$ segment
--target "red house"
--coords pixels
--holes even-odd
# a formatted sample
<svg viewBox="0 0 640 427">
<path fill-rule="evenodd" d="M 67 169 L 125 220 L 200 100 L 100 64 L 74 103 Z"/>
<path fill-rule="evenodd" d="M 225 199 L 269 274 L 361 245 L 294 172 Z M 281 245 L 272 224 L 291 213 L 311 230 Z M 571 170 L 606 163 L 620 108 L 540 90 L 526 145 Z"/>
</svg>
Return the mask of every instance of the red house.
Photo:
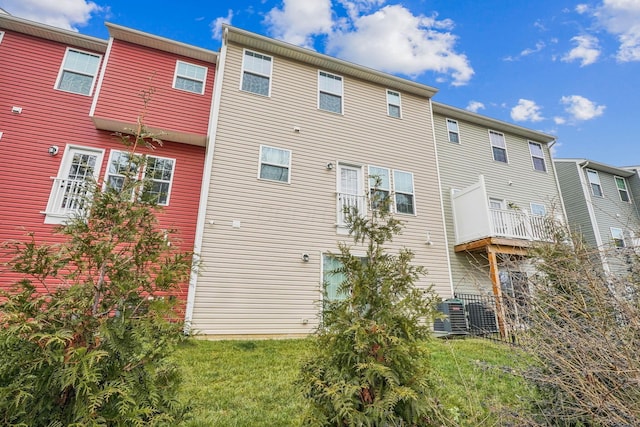
<svg viewBox="0 0 640 427">
<path fill-rule="evenodd" d="M 108 23 L 110 40 L 102 40 L 0 13 L 0 241 L 24 239 L 27 232 L 34 232 L 38 241 L 53 240 L 52 228 L 75 212 L 74 195 L 78 193 L 86 177 L 92 177 L 104 182 L 118 183 L 124 148 L 113 133 L 135 128 L 139 116 L 145 108 L 140 94 L 153 88 L 153 94 L 145 113 L 145 126 L 160 136 L 164 144 L 156 150 L 141 149 L 150 157 L 144 173 L 151 175 L 163 209 L 160 219 L 162 227 L 178 229 L 181 248 L 193 251 L 216 68 L 218 53 Z M 17 279 L 0 265 L 0 286 L 6 286 Z M 0 264 L 8 261 L 8 254 L 1 253 Z M 179 297 L 186 298 L 186 285 Z"/>
</svg>

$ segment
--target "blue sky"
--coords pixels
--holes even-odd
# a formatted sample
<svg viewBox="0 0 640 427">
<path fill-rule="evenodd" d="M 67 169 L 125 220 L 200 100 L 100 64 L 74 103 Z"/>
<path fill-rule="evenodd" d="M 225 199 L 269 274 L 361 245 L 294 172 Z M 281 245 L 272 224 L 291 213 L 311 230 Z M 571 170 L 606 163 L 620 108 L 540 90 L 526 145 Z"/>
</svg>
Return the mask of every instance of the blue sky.
<svg viewBox="0 0 640 427">
<path fill-rule="evenodd" d="M 586 158 L 617 166 L 640 165 L 640 0 L 604 0 L 584 1 L 554 0 L 423 0 L 401 1 L 369 0 L 236 0 L 232 2 L 184 0 L 178 3 L 140 0 L 0 0 L 0 7 L 13 15 L 107 39 L 105 21 L 213 50 L 220 48 L 220 25 L 224 22 L 243 29 L 282 40 L 439 88 L 437 101 L 557 136 L 554 152 L 555 158 Z"/>
</svg>

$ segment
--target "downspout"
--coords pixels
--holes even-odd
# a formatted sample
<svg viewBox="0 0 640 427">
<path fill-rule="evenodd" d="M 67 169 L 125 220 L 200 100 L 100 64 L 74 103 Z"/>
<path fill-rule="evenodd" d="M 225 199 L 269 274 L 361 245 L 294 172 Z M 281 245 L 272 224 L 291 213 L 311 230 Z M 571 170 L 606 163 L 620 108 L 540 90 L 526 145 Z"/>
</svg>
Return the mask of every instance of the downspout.
<svg viewBox="0 0 640 427">
<path fill-rule="evenodd" d="M 433 115 L 433 110 L 432 99 L 429 97 L 429 104 L 431 121 L 432 135 L 434 143 L 434 150 L 436 167 L 436 171 L 438 179 L 438 189 L 440 200 L 440 210 L 442 218 L 442 223 L 444 227 L 444 239 L 445 249 L 449 279 L 450 290 L 452 298 L 454 295 L 454 290 L 450 254 L 450 249 L 448 239 L 447 224 L 444 211 L 444 203 L 443 199 L 441 177 L 440 171 L 436 137 L 435 132 L 435 127 Z"/>
<path fill-rule="evenodd" d="M 590 163 L 588 160 L 581 163 L 575 163 L 579 168 L 580 181 L 584 190 L 585 197 L 587 204 L 587 208 L 595 236 L 597 249 L 601 259 L 605 273 L 610 274 L 610 269 L 603 251 L 603 244 L 599 226 L 595 214 L 591 192 L 591 186 L 586 180 L 586 169 Z"/>
<path fill-rule="evenodd" d="M 183 329 L 185 334 L 190 334 L 193 316 L 199 270 L 200 270 L 202 244 L 205 227 L 213 164 L 217 127 L 219 116 L 221 94 L 226 54 L 227 50 L 226 45 L 226 40 L 229 29 L 225 29 L 222 41 L 222 45 L 217 59 L 211 113 L 210 113 L 208 137 L 202 181 L 194 243 L 193 258 L 193 263 L 190 276 L 185 315 L 185 321 Z"/>
</svg>

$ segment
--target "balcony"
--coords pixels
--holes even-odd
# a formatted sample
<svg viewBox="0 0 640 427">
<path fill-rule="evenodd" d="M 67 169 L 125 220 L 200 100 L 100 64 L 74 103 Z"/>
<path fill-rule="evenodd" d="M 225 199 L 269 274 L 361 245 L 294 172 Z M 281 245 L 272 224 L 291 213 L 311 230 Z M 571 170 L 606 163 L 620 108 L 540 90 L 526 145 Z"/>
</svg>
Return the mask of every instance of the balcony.
<svg viewBox="0 0 640 427">
<path fill-rule="evenodd" d="M 470 243 L 490 239 L 501 239 L 501 244 L 524 247 L 529 246 L 531 241 L 542 241 L 551 240 L 553 229 L 552 220 L 544 216 L 532 215 L 526 211 L 515 209 L 494 209 L 489 207 L 489 201 L 483 176 L 480 176 L 478 182 L 460 191 L 452 192 L 452 204 L 454 224 L 456 250 L 468 250 Z"/>
<path fill-rule="evenodd" d="M 61 223 L 66 219 L 76 215 L 81 215 L 91 198 L 91 193 L 93 186 L 91 182 L 81 179 L 52 178 L 53 182 L 52 189 L 46 209 L 43 213 L 48 217 L 45 223 Z"/>
<path fill-rule="evenodd" d="M 346 228 L 348 225 L 348 212 L 354 208 L 361 214 L 366 214 L 366 196 L 346 193 L 337 193 L 337 226 L 340 228 Z"/>
</svg>

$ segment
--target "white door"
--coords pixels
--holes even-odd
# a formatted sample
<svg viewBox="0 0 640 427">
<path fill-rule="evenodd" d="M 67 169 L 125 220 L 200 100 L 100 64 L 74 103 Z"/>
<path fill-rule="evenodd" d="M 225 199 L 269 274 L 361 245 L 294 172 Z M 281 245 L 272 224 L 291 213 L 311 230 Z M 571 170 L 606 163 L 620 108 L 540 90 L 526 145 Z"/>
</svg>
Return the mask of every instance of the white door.
<svg viewBox="0 0 640 427">
<path fill-rule="evenodd" d="M 65 151 L 57 178 L 55 178 L 46 211 L 47 217 L 53 217 L 64 218 L 81 211 L 86 204 L 93 186 L 90 184 L 97 181 L 103 157 L 105 151 L 81 147 L 67 147 Z M 49 219 L 44 222 L 61 222 Z"/>
<path fill-rule="evenodd" d="M 360 167 L 345 165 L 338 165 L 338 223 L 342 226 L 346 225 L 347 216 L 346 212 L 355 207 L 360 214 L 364 214 L 364 207 L 365 209 L 362 171 Z"/>
</svg>

